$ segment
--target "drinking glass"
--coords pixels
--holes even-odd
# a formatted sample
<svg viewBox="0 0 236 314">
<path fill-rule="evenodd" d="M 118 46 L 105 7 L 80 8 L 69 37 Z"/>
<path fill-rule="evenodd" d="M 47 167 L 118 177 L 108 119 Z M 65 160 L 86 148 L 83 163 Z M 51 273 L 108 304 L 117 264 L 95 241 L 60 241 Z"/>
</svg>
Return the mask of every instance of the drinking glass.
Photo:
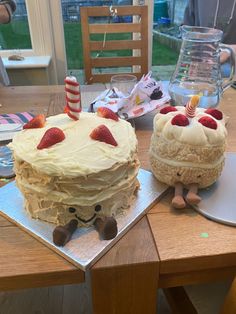
<svg viewBox="0 0 236 314">
<path fill-rule="evenodd" d="M 135 75 L 129 74 L 116 74 L 118 75 L 114 75 L 111 77 L 110 86 L 111 89 L 116 88 L 125 96 L 128 96 L 134 87 L 137 82 L 137 78 Z"/>
</svg>

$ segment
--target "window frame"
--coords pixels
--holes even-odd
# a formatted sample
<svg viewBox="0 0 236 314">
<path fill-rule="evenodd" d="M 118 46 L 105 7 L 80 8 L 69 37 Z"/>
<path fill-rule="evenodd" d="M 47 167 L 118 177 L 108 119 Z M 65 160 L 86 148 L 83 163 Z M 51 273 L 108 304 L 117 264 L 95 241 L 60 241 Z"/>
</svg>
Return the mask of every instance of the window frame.
<svg viewBox="0 0 236 314">
<path fill-rule="evenodd" d="M 21 49 L 21 55 L 25 57 L 42 56 L 51 56 L 51 65 L 50 69 L 51 75 L 51 82 L 54 84 L 64 84 L 64 78 L 67 71 L 67 63 L 65 45 L 64 30 L 61 4 L 61 0 L 25 0 L 27 12 L 30 33 L 32 49 Z M 146 4 L 149 8 L 149 40 L 150 44 L 148 48 L 149 50 L 149 63 L 151 66 L 152 46 L 152 42 L 153 6 L 154 0 L 133 0 L 133 4 Z M 12 50 L 0 50 L 0 57 L 8 57 L 15 52 L 13 48 Z"/>
<path fill-rule="evenodd" d="M 45 0 L 25 0 L 27 12 L 30 33 L 32 49 L 20 49 L 22 57 L 45 56 L 51 56 L 51 65 L 50 69 L 51 75 L 51 80 L 53 84 L 62 84 L 64 81 L 65 74 L 67 70 L 66 61 L 66 56 L 64 38 L 64 33 L 62 16 L 61 11 L 61 4 L 60 0 L 55 0 L 51 1 Z M 0 57 L 8 57 L 16 51 L 12 49 L 10 50 L 0 50 Z"/>
</svg>

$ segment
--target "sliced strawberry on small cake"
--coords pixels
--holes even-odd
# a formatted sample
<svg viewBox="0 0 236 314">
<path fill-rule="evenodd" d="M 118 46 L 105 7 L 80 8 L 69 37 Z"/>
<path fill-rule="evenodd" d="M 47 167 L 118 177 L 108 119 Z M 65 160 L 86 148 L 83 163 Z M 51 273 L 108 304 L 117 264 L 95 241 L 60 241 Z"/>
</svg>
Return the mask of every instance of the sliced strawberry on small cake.
<svg viewBox="0 0 236 314">
<path fill-rule="evenodd" d="M 104 118 L 109 119 L 111 119 L 117 121 L 119 120 L 118 116 L 110 109 L 106 107 L 99 107 L 97 111 L 97 115 Z"/>
<path fill-rule="evenodd" d="M 23 126 L 23 130 L 24 129 L 41 128 L 45 126 L 46 118 L 44 114 L 40 114 L 38 115 L 33 118 Z"/>
<path fill-rule="evenodd" d="M 65 135 L 63 131 L 60 129 L 56 127 L 51 127 L 53 128 L 48 129 L 44 134 L 39 144 L 38 143 L 37 149 L 43 149 L 48 148 L 52 146 L 57 143 L 61 142 L 65 139 Z"/>
<path fill-rule="evenodd" d="M 118 145 L 112 134 L 108 128 L 104 125 L 100 125 L 94 129 L 90 134 L 90 137 L 94 140 L 95 140 L 99 141 L 104 142 L 111 145 L 116 146 Z"/>
</svg>

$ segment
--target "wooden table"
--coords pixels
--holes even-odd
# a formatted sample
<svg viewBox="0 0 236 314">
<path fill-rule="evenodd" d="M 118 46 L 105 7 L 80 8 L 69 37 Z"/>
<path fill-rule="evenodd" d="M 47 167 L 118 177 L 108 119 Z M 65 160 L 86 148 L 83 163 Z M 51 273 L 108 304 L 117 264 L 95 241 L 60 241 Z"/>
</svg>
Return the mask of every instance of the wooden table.
<svg viewBox="0 0 236 314">
<path fill-rule="evenodd" d="M 170 301 L 180 292 L 185 309 L 180 313 L 195 313 L 181 289 L 172 288 L 189 284 L 208 282 L 233 277 L 236 272 L 236 229 L 210 221 L 198 214 L 190 208 L 179 212 L 171 210 L 170 205 L 171 191 L 158 203 L 122 238 L 92 267 L 87 277 L 83 272 L 5 219 L 0 217 L 0 287 L 1 291 L 85 282 L 85 276 L 91 287 L 94 313 L 118 313 L 151 314 L 156 313 L 156 295 L 158 287 L 165 288 Z M 51 114 L 61 112 L 64 105 L 64 86 L 34 86 L 30 87 L 9 87 L 0 89 L 1 101 L 0 113 L 28 111 Z M 134 121 L 139 142 L 139 155 L 142 167 L 148 170 L 149 164 L 147 152 L 149 148 L 150 138 L 152 131 L 152 120 L 155 113 L 151 113 Z M 227 127 L 229 133 L 227 151 L 236 151 L 236 114 L 234 108 L 234 99 L 236 92 L 232 89 L 228 89 L 221 101 L 221 109 L 230 117 Z M 104 87 L 100 85 L 82 86 L 82 104 L 86 107 Z M 206 238 L 201 237 L 202 232 L 207 232 L 210 237 Z"/>
</svg>

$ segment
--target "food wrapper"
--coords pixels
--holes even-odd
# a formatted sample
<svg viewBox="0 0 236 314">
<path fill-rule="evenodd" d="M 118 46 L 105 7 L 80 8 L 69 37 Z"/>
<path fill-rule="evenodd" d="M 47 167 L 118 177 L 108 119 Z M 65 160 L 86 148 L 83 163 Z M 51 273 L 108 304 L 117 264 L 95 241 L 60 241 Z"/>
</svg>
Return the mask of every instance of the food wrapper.
<svg viewBox="0 0 236 314">
<path fill-rule="evenodd" d="M 151 71 L 147 75 L 143 76 L 139 82 L 135 85 L 129 96 L 127 97 L 123 94 L 118 89 L 114 88 L 110 90 L 106 90 L 94 100 L 93 107 L 95 111 L 100 107 L 106 107 L 117 113 L 122 118 L 127 120 L 133 118 L 139 117 L 160 107 L 170 100 L 170 96 L 164 89 L 161 81 L 157 81 L 151 77 Z"/>
</svg>

